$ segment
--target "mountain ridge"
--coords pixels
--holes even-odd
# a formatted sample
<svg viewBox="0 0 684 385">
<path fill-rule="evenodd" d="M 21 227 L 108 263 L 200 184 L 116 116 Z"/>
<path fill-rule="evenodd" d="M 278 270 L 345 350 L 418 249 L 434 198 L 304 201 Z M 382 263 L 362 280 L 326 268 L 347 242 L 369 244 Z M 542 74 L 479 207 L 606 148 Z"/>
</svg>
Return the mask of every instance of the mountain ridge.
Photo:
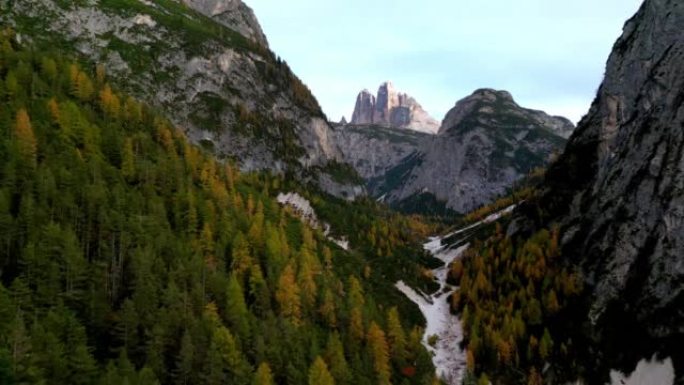
<svg viewBox="0 0 684 385">
<path fill-rule="evenodd" d="M 517 181 L 536 167 L 544 166 L 553 152 L 561 150 L 566 140 L 558 134 L 575 128 L 567 119 L 552 117 L 542 112 L 519 107 L 509 92 L 486 89 L 479 89 L 458 102 L 447 114 L 438 133 L 428 134 L 402 129 L 373 125 L 348 125 L 339 127 L 334 134 L 346 161 L 356 168 L 357 172 L 367 180 L 369 193 L 392 205 L 399 205 L 406 200 L 432 202 L 441 202 L 442 209 L 464 213 L 486 203 L 505 193 Z"/>
<path fill-rule="evenodd" d="M 361 186 L 340 182 L 325 171 L 328 164 L 338 162 L 342 155 L 332 139 L 332 129 L 311 91 L 294 75 L 287 64 L 260 42 L 240 32 L 243 23 L 252 24 L 252 30 L 261 30 L 250 9 L 239 0 L 213 0 L 184 2 L 165 0 L 155 2 L 132 0 L 103 0 L 96 4 L 88 2 L 69 4 L 53 0 L 28 0 L 6 5 L 0 18 L 37 47 L 58 45 L 95 63 L 103 64 L 112 76 L 120 80 L 126 90 L 164 110 L 177 126 L 182 127 L 193 142 L 202 143 L 213 151 L 218 158 L 234 160 L 242 170 L 269 170 L 276 173 L 289 173 L 304 181 L 314 182 L 336 196 L 351 198 L 364 194 Z M 220 10 L 233 9 L 240 15 L 232 25 L 231 18 L 219 19 L 225 12 L 210 16 L 217 5 Z M 349 174 L 348 181 L 356 177 Z"/>
</svg>

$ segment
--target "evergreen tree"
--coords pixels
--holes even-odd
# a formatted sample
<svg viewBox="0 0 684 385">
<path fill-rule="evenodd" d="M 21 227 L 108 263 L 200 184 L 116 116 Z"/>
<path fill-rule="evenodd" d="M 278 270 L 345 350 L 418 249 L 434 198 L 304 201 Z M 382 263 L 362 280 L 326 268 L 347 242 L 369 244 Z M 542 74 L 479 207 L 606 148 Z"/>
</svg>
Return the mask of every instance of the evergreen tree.
<svg viewBox="0 0 684 385">
<path fill-rule="evenodd" d="M 316 274 L 314 257 L 305 249 L 301 252 L 299 268 L 297 279 L 297 284 L 300 290 L 303 306 L 307 309 L 311 309 L 315 303 L 317 292 L 317 287 L 314 276 Z"/>
<path fill-rule="evenodd" d="M 335 299 L 332 294 L 331 290 L 327 289 L 322 290 L 321 299 L 321 304 L 319 308 L 319 312 L 324 321 L 326 322 L 329 327 L 333 328 L 337 327 L 337 312 L 335 304 Z"/>
<path fill-rule="evenodd" d="M 350 314 L 349 327 L 349 332 L 352 338 L 358 342 L 362 340 L 365 336 L 365 332 L 363 316 L 361 311 L 359 307 L 353 307 Z"/>
<path fill-rule="evenodd" d="M 284 317 L 290 320 L 293 324 L 298 325 L 301 321 L 301 307 L 300 290 L 295 279 L 294 269 L 290 263 L 284 270 L 280 277 L 277 290 L 275 295 L 280 307 L 280 314 Z"/>
<path fill-rule="evenodd" d="M 235 274 L 231 274 L 228 280 L 226 296 L 227 301 L 225 309 L 226 317 L 232 327 L 237 333 L 239 337 L 245 341 L 249 340 L 250 332 L 250 319 L 242 288 Z"/>
<path fill-rule="evenodd" d="M 389 349 L 386 341 L 385 334 L 379 326 L 374 322 L 372 322 L 369 329 L 367 338 L 368 340 L 368 345 L 373 362 L 374 367 L 378 380 L 378 385 L 387 385 L 391 384 L 390 380 L 391 374 L 389 362 Z"/>
<path fill-rule="evenodd" d="M 219 325 L 215 330 L 212 337 L 205 366 L 204 377 L 207 384 L 222 384 L 229 381 L 235 384 L 249 384 L 251 377 L 251 369 L 248 363 L 242 355 L 238 347 L 234 338 L 228 329 Z"/>
<path fill-rule="evenodd" d="M 332 376 L 328 370 L 327 365 L 321 357 L 316 357 L 309 371 L 308 382 L 309 385 L 334 385 L 335 382 Z"/>
<path fill-rule="evenodd" d="M 259 366 L 255 373 L 251 385 L 274 385 L 273 377 L 271 370 L 269 366 L 266 362 L 262 362 Z"/>
<path fill-rule="evenodd" d="M 337 333 L 333 333 L 329 336 L 324 355 L 325 359 L 327 363 L 331 373 L 334 378 L 336 383 L 341 385 L 349 383 L 351 375 L 350 370 L 345 355 L 343 346 L 339 336 Z"/>
<path fill-rule="evenodd" d="M 180 351 L 176 360 L 175 383 L 179 385 L 187 385 L 193 382 L 193 376 L 194 350 L 195 350 L 190 333 L 186 330 L 183 334 L 181 341 Z"/>
<path fill-rule="evenodd" d="M 124 143 L 124 146 L 122 152 L 122 157 L 121 168 L 122 174 L 126 180 L 130 182 L 133 181 L 136 175 L 136 163 L 135 156 L 133 148 L 133 143 L 131 139 L 127 138 Z"/>
<path fill-rule="evenodd" d="M 255 313 L 262 316 L 268 314 L 271 310 L 271 294 L 268 286 L 263 276 L 261 268 L 258 264 L 253 264 L 250 269 L 249 286 L 249 293 L 252 300 L 252 307 Z"/>
<path fill-rule="evenodd" d="M 243 232 L 238 232 L 232 243 L 232 257 L 231 270 L 241 279 L 242 279 L 253 263 L 250 253 L 249 244 L 244 236 Z"/>
<path fill-rule="evenodd" d="M 400 320 L 398 311 L 396 307 L 393 307 L 388 310 L 387 317 L 387 333 L 388 341 L 392 357 L 401 365 L 406 357 L 406 337 Z"/>
<path fill-rule="evenodd" d="M 34 134 L 29 116 L 27 110 L 22 108 L 17 111 L 14 133 L 17 145 L 17 150 L 25 163 L 31 166 L 35 166 L 37 150 L 37 142 Z"/>
</svg>

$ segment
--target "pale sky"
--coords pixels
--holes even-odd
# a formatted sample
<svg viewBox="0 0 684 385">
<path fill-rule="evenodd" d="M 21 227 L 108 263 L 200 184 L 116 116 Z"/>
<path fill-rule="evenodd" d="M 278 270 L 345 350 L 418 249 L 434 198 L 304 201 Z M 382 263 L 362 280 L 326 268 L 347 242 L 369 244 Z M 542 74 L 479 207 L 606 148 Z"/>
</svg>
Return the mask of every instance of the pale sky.
<svg viewBox="0 0 684 385">
<path fill-rule="evenodd" d="M 391 80 L 397 89 L 416 98 L 431 115 L 440 121 L 456 101 L 483 87 L 509 90 L 521 106 L 544 110 L 553 115 L 563 115 L 576 122 L 588 109 L 603 76 L 605 64 L 614 42 L 620 36 L 624 22 L 638 10 L 642 0 L 340 0 L 244 0 L 254 10 L 274 52 L 286 60 L 297 75 L 311 88 L 329 119 L 338 121 L 343 115 L 350 119 L 358 92 L 365 88 L 375 93 L 381 82 Z"/>
</svg>

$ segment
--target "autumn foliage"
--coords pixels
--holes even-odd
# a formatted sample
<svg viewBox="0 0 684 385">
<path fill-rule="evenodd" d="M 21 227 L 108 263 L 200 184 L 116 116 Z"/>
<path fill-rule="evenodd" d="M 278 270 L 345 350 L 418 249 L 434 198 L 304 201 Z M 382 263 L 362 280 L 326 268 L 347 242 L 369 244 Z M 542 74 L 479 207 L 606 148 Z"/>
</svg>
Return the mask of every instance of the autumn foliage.
<svg viewBox="0 0 684 385">
<path fill-rule="evenodd" d="M 411 274 L 417 268 L 406 223 L 418 221 L 396 215 L 377 218 L 368 214 L 369 204 L 345 202 L 328 206 L 327 197 L 314 189 L 310 198 L 320 206 L 345 207 L 336 228 L 347 232 L 355 249 L 345 251 L 274 200 L 281 189 L 305 189 L 294 181 L 265 173 L 244 174 L 234 165 L 197 146 L 157 110 L 123 91 L 102 65 L 78 62 L 59 52 L 53 54 L 22 49 L 5 30 L 0 33 L 0 193 L 0 384 L 238 384 L 243 385 L 310 384 L 402 383 L 402 367 L 413 366 L 412 383 L 427 384 L 433 380 L 433 367 L 420 341 L 422 334 L 417 321 L 406 317 L 398 294 L 384 272 L 399 265 Z M 307 91 L 299 85 L 291 91 L 305 99 Z"/>
<path fill-rule="evenodd" d="M 461 313 L 465 336 L 468 368 L 471 373 L 487 373 L 490 378 L 517 378 L 522 369 L 530 383 L 538 382 L 539 370 L 551 357 L 569 360 L 568 351 L 573 345 L 572 339 L 561 333 L 552 333 L 550 329 L 558 319 L 563 319 L 563 311 L 581 292 L 581 282 L 577 273 L 564 266 L 560 259 L 557 230 L 543 230 L 523 241 L 515 241 L 505 236 L 498 224 L 495 234 L 484 242 L 478 242 L 465 253 L 464 257 L 451 266 L 450 275 L 461 287 L 451 297 L 453 310 Z"/>
</svg>

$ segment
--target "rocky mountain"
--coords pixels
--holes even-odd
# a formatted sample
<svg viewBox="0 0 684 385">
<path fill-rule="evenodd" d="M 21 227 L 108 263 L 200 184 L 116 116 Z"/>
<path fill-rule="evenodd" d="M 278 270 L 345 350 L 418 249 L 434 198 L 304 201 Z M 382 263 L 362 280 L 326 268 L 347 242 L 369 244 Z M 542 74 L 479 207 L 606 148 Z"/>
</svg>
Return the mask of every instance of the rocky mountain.
<svg viewBox="0 0 684 385">
<path fill-rule="evenodd" d="M 266 39 L 252 11 L 239 0 L 118 1 L 112 0 L 69 2 L 54 0 L 23 0 L 18 2 L 1 2 L 1 21 L 13 27 L 22 38 L 37 49 L 57 46 L 81 56 L 94 64 L 102 64 L 110 76 L 126 87 L 127 91 L 165 111 L 194 142 L 201 143 L 222 159 L 234 159 L 243 170 L 269 169 L 277 173 L 291 172 L 303 180 L 315 181 L 329 192 L 339 196 L 352 197 L 361 193 L 363 188 L 352 183 L 356 176 L 327 172 L 342 156 L 332 139 L 332 130 L 318 104 L 306 86 L 294 75 L 285 62 L 268 50 Z"/>
<path fill-rule="evenodd" d="M 430 116 L 414 98 L 404 93 L 401 93 L 396 90 L 391 82 L 386 82 L 380 85 L 376 96 L 372 94 L 367 90 L 361 91 L 357 97 L 355 108 L 352 117 L 351 124 L 356 125 L 375 125 L 399 128 L 407 128 L 418 131 L 430 133 L 436 133 L 439 128 L 439 122 Z"/>
<path fill-rule="evenodd" d="M 612 367 L 631 374 L 640 359 L 672 357 L 678 384 L 684 383 L 684 266 L 682 257 L 684 253 L 684 29 L 684 4 L 678 0 L 646 0 L 636 15 L 625 24 L 622 36 L 618 39 L 608 60 L 604 80 L 589 112 L 580 123 L 560 158 L 548 171 L 540 209 L 528 204 L 510 228 L 508 233 L 523 234 L 530 228 L 554 224 L 560 227 L 562 253 L 567 263 L 576 266 L 582 272 L 587 291 L 585 307 L 578 310 L 583 334 L 590 337 L 585 347 L 588 371 L 603 380 Z M 667 383 L 652 377 L 644 383 Z M 540 218 L 534 211 L 548 213 Z"/>
<path fill-rule="evenodd" d="M 537 119 L 539 123 L 544 125 L 551 129 L 555 133 L 559 136 L 567 139 L 571 136 L 575 129 L 575 125 L 568 119 L 564 117 L 560 116 L 550 116 L 546 113 L 542 111 L 532 110 L 527 109 L 528 114 L 529 114 Z"/>
<path fill-rule="evenodd" d="M 388 202 L 399 202 L 420 193 L 431 193 L 438 201 L 445 201 L 447 207 L 459 212 L 466 212 L 488 202 L 510 189 L 513 184 L 535 168 L 545 165 L 553 152 L 561 150 L 565 141 L 554 133 L 550 126 L 538 118 L 537 112 L 531 112 L 517 105 L 508 92 L 482 89 L 459 101 L 447 114 L 437 135 L 424 142 L 416 155 L 397 166 L 402 172 L 389 172 L 389 177 L 373 182 L 373 192 L 378 195 L 385 195 Z"/>
<path fill-rule="evenodd" d="M 369 125 L 341 127 L 335 131 L 335 139 L 342 151 L 344 160 L 354 166 L 358 173 L 367 180 L 370 193 L 377 198 L 382 197 L 388 203 L 401 206 L 402 202 L 417 200 L 431 203 L 440 202 L 446 208 L 460 212 L 466 212 L 483 204 L 506 192 L 514 183 L 536 167 L 545 165 L 553 152 L 561 151 L 566 139 L 558 135 L 559 130 L 572 130 L 572 125 L 567 119 L 552 117 L 540 111 L 526 109 L 519 106 L 508 92 L 480 89 L 461 101 L 447 114 L 437 136 L 409 130 Z M 423 204 L 418 201 L 414 206 Z"/>
<path fill-rule="evenodd" d="M 380 178 L 397 165 L 405 158 L 417 151 L 421 144 L 432 135 L 409 129 L 404 129 L 372 125 L 361 125 L 341 124 L 336 127 L 333 135 L 337 144 L 342 151 L 344 161 L 352 166 L 363 179 L 370 180 L 376 178 Z"/>
<path fill-rule="evenodd" d="M 238 32 L 244 36 L 263 46 L 268 47 L 267 39 L 260 26 L 252 9 L 239 0 L 182 0 L 184 4 L 201 13 Z"/>
<path fill-rule="evenodd" d="M 488 89 L 477 90 L 471 97 L 464 98 L 456 103 L 455 107 L 450 110 L 445 117 L 439 132 L 447 131 L 460 124 L 467 118 L 471 118 L 474 111 L 487 115 L 496 115 L 503 113 L 502 117 L 508 120 L 515 121 L 519 124 L 529 124 L 544 127 L 559 136 L 567 138 L 571 135 L 575 128 L 571 121 L 566 118 L 557 116 L 551 116 L 542 111 L 524 108 L 520 107 L 513 99 L 512 95 L 506 91 L 499 91 Z"/>
</svg>

